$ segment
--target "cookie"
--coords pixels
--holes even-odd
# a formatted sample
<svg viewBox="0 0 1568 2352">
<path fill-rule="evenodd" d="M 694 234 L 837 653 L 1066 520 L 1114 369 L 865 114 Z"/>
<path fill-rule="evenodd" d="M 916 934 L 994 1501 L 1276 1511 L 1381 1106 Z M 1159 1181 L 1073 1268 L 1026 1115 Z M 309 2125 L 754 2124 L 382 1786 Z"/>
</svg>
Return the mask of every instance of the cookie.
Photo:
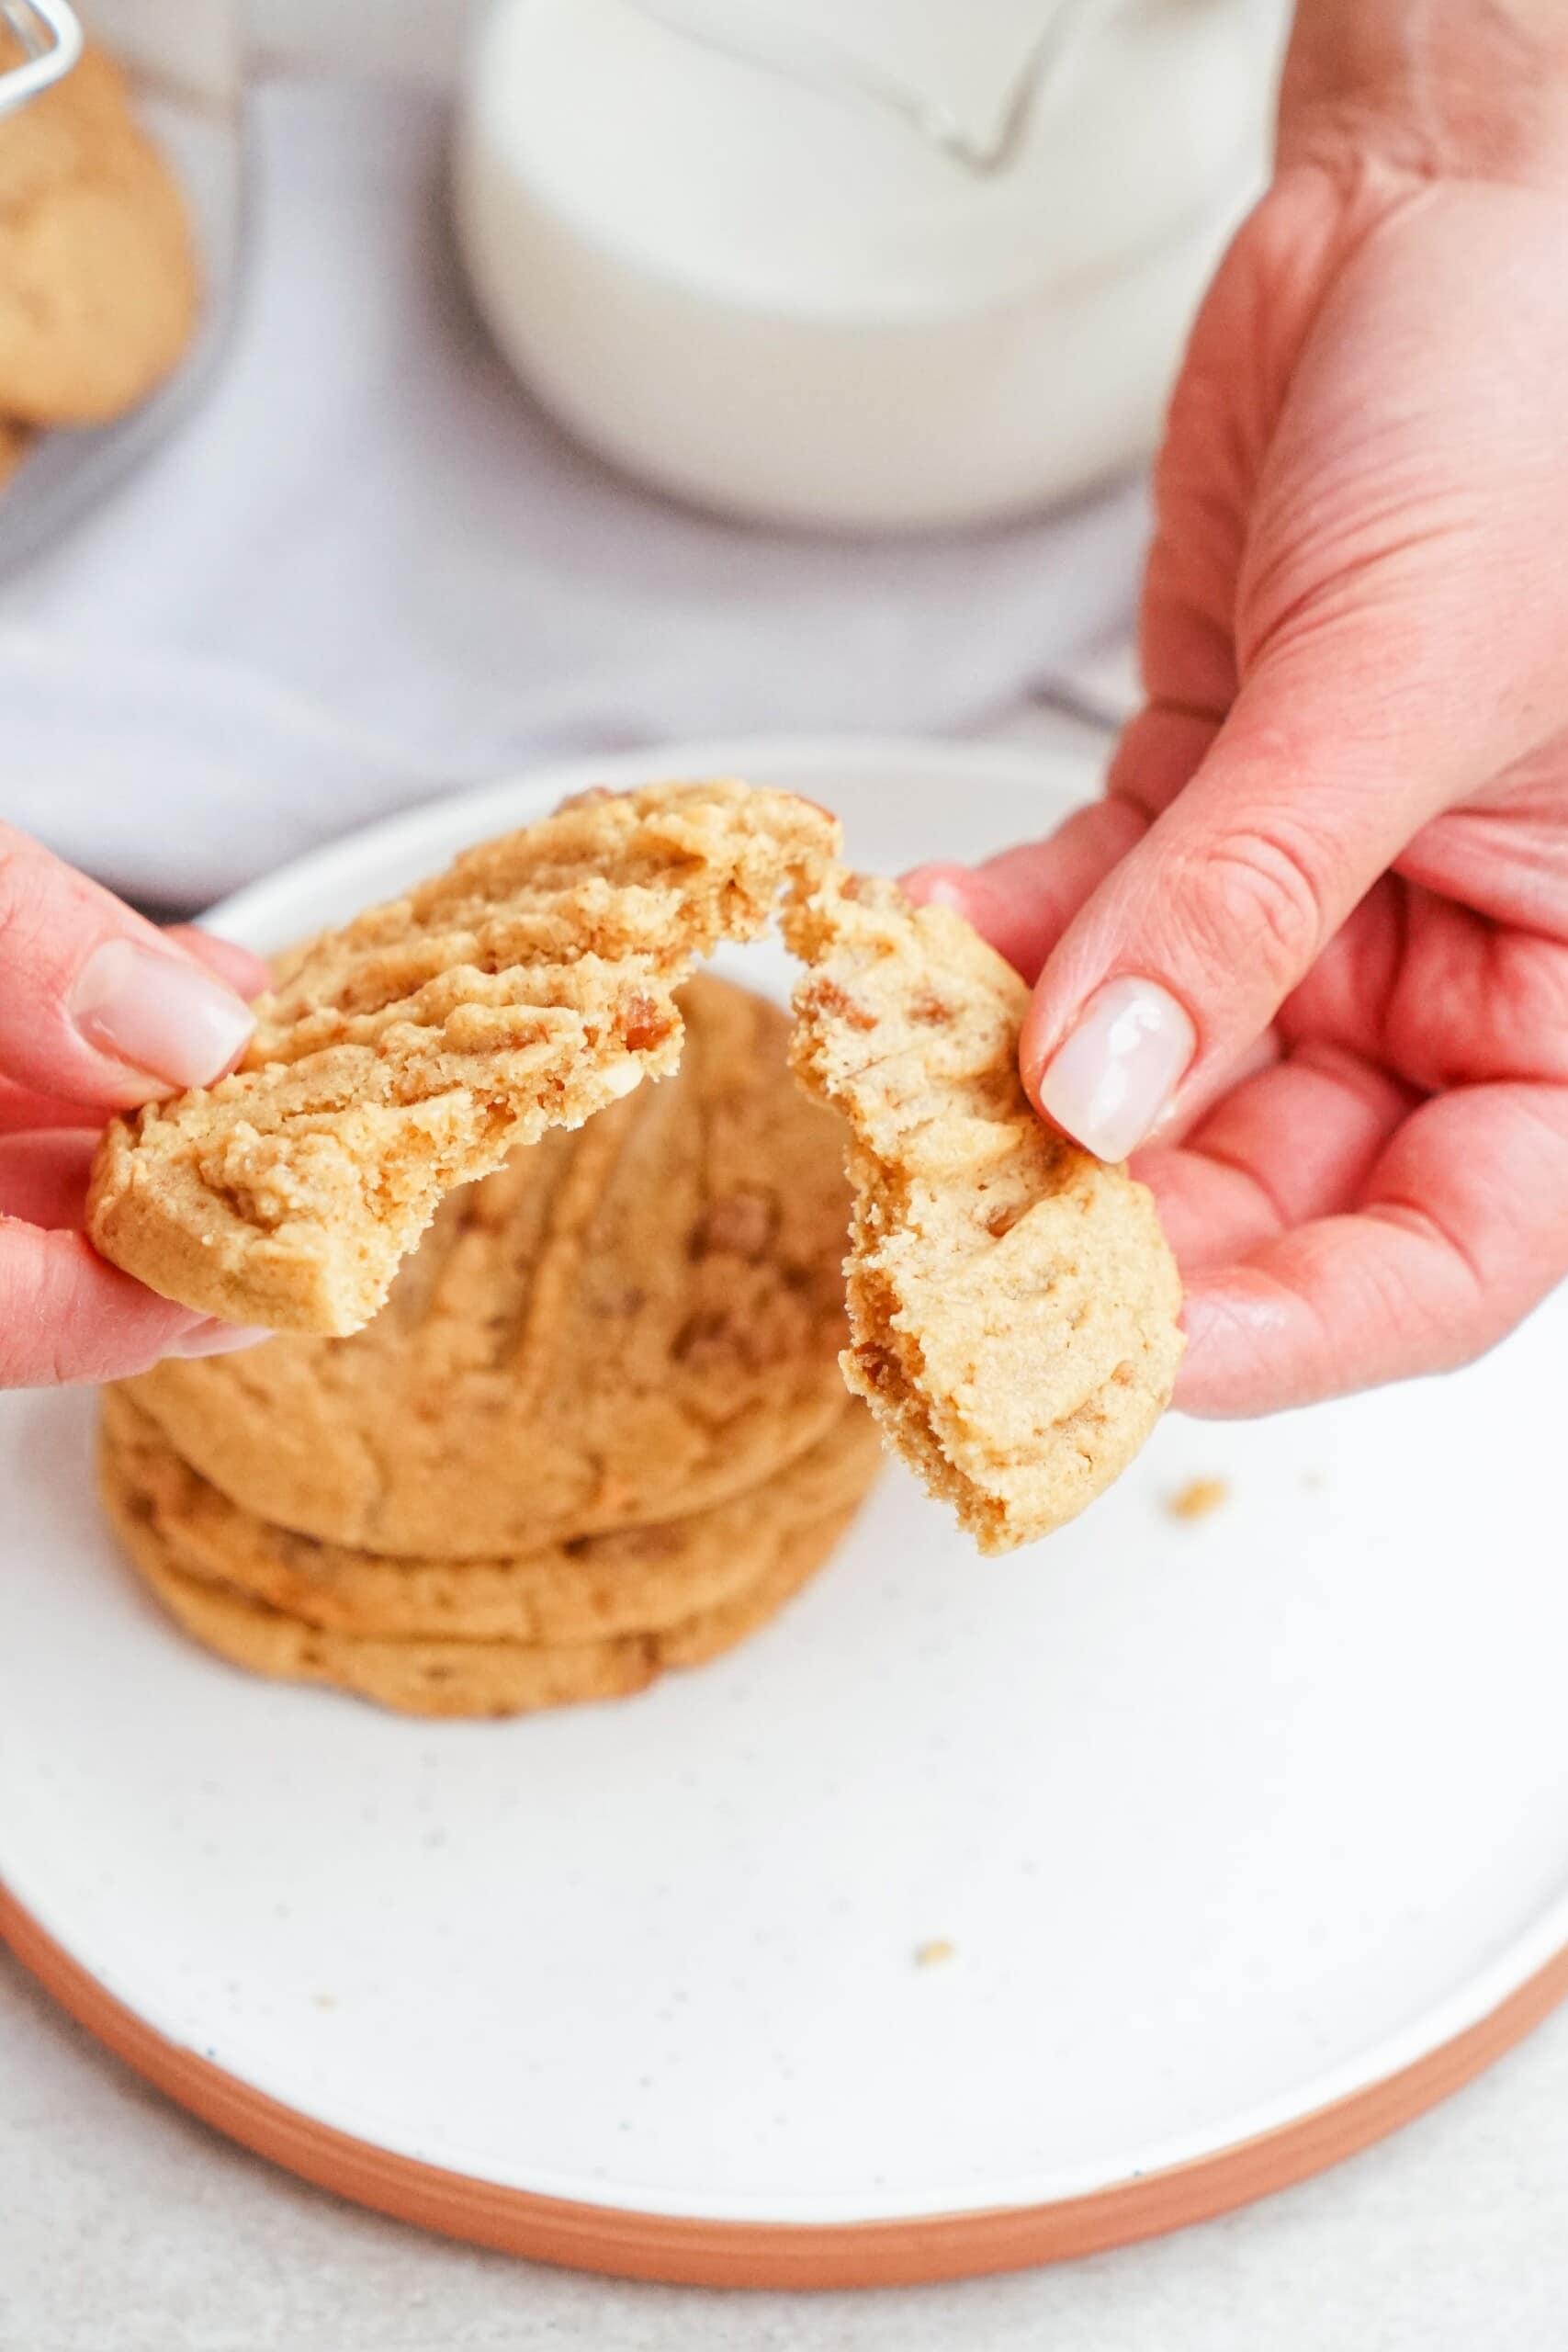
<svg viewBox="0 0 1568 2352">
<path fill-rule="evenodd" d="M 224 1494 L 255 1515 L 338 1544 L 379 1554 L 489 1558 L 704 1510 L 759 1485 L 835 1426 L 845 1400 L 837 1358 L 847 1339 L 841 1267 L 850 1220 L 840 1122 L 803 1096 L 787 1071 L 785 1015 L 751 993 L 705 974 L 681 992 L 687 1040 L 677 1075 L 624 1100 L 575 1133 L 551 1133 L 482 1182 L 449 1197 L 374 1322 L 345 1341 L 288 1337 L 232 1355 L 164 1363 L 125 1386 L 179 1453 Z"/>
<path fill-rule="evenodd" d="M 849 1122 L 848 1171 L 855 1195 L 846 1280 L 852 1341 L 841 1361 L 848 1385 L 864 1397 L 893 1446 L 956 1513 L 983 1552 L 1002 1552 L 1039 1537 L 1074 1516 L 1127 1466 L 1168 1403 L 1181 1350 L 1179 1279 L 1147 1189 L 1044 1127 L 1021 1090 L 1016 1048 L 1029 992 L 1013 970 L 949 909 L 911 907 L 892 884 L 834 873 L 784 915 L 785 939 L 810 968 L 796 992 L 793 1065 L 804 1083 Z"/>
<path fill-rule="evenodd" d="M 118 415 L 148 395 L 172 370 L 190 340 L 199 303 L 199 273 L 184 201 L 171 173 L 134 119 L 122 74 L 106 53 L 90 46 L 64 79 L 0 122 L 0 412 L 35 424 L 92 424 Z M 16 63 L 22 52 L 7 36 L 1 62 Z"/>
<path fill-rule="evenodd" d="M 770 1573 L 793 1533 L 859 1501 L 874 1475 L 880 1450 L 863 1408 L 847 1400 L 829 1433 L 761 1488 L 689 1518 L 544 1546 L 524 1556 L 491 1560 L 393 1559 L 299 1536 L 239 1509 L 184 1463 L 151 1420 L 126 1396 L 110 1392 L 105 1402 L 99 1473 L 119 1515 L 142 1519 L 172 1571 L 267 1605 L 318 1628 L 359 1637 L 480 1640 L 555 1645 L 662 1631 L 728 1602 Z"/>
<path fill-rule="evenodd" d="M 442 876 L 310 944 L 258 1007 L 258 1027 L 237 1073 L 110 1124 L 97 1150 L 88 1204 L 88 1233 L 103 1255 L 160 1293 L 212 1316 L 292 1331 L 346 1335 L 368 1320 L 445 1193 L 488 1172 L 551 1127 L 572 1128 L 680 1058 L 682 1029 L 672 992 L 720 940 L 755 937 L 785 882 L 807 880 L 834 846 L 837 827 L 820 809 L 786 793 L 709 781 L 584 798 L 532 826 L 467 852 Z"/>
<path fill-rule="evenodd" d="M 664 1630 L 558 1645 L 485 1640 L 371 1638 L 321 1628 L 222 1586 L 186 1573 L 176 1565 L 156 1521 L 146 1514 L 110 1459 L 106 1462 L 103 1493 L 107 1513 L 136 1570 L 175 1620 L 203 1645 L 252 1672 L 280 1679 L 326 1684 L 411 1714 L 448 1717 L 512 1715 L 570 1703 L 627 1696 L 645 1688 L 668 1668 L 703 1664 L 742 1641 L 779 1611 L 830 1555 L 857 1505 L 842 1502 L 791 1531 L 761 1573 L 747 1588 Z"/>
</svg>

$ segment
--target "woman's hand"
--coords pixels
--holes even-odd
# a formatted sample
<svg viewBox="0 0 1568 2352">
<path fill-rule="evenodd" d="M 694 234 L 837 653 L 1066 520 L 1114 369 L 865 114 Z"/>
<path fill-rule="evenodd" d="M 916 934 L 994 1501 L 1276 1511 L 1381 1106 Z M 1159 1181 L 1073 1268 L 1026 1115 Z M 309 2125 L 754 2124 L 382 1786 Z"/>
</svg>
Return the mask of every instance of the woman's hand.
<svg viewBox="0 0 1568 2352">
<path fill-rule="evenodd" d="M 1568 23 L 1555 0 L 1449 15 L 1440 56 L 1402 51 L 1403 0 L 1305 0 L 1286 82 L 1278 180 L 1235 242 L 1197 324 L 1169 416 L 1141 630 L 1147 707 L 1122 738 L 1103 802 L 975 871 L 925 869 L 914 889 L 960 904 L 1037 985 L 1021 1050 L 1024 1080 L 1044 1114 L 1108 1159 L 1138 1152 L 1185 1271 L 1190 1344 L 1177 1401 L 1198 1412 L 1258 1412 L 1467 1360 L 1499 1338 L 1568 1271 Z"/>
<path fill-rule="evenodd" d="M 143 1370 L 164 1354 L 201 1354 L 248 1344 L 262 1334 L 216 1323 L 159 1297 L 96 1256 L 79 1227 L 96 1131 L 109 1113 L 220 1077 L 239 1056 L 254 1023 L 241 995 L 266 986 L 265 969 L 244 952 L 191 930 L 161 933 L 24 836 L 0 823 L 0 1386 L 115 1378 Z"/>
</svg>

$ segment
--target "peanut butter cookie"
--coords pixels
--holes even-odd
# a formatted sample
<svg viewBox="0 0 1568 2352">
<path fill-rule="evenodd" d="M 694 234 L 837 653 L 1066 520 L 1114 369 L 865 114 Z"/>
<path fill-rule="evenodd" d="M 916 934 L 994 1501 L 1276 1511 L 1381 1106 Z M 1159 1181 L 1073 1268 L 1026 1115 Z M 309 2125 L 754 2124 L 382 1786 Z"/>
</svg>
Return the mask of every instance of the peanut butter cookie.
<svg viewBox="0 0 1568 2352">
<path fill-rule="evenodd" d="M 1016 1048 L 1029 993 L 1019 977 L 951 910 L 911 907 L 892 884 L 834 872 L 785 912 L 785 939 L 810 968 L 796 993 L 793 1065 L 805 1084 L 849 1121 L 848 1171 L 855 1195 L 846 1279 L 852 1341 L 841 1361 L 849 1387 L 865 1397 L 890 1442 L 938 1497 L 951 1501 L 983 1552 L 1002 1552 L 1034 1539 L 1075 1515 L 1126 1467 L 1168 1403 L 1181 1349 L 1179 1276 L 1147 1189 L 1045 1128 L 1022 1091 Z"/>
<path fill-rule="evenodd" d="M 385 1638 L 326 1629 L 182 1569 L 164 1532 L 110 1453 L 104 1458 L 103 1494 L 109 1517 L 136 1570 L 166 1609 L 197 1641 L 243 1668 L 275 1678 L 326 1684 L 411 1714 L 450 1717 L 510 1715 L 570 1703 L 626 1696 L 645 1688 L 668 1668 L 703 1664 L 742 1641 L 779 1611 L 827 1560 L 858 1506 L 840 1500 L 814 1521 L 797 1521 L 780 1540 L 764 1567 L 748 1586 L 660 1631 L 553 1644 L 491 1639 Z"/>
<path fill-rule="evenodd" d="M 187 1465 L 128 1396 L 111 1392 L 107 1398 L 100 1439 L 100 1477 L 118 1516 L 142 1520 L 172 1571 L 276 1610 L 319 1629 L 360 1638 L 484 1641 L 554 1645 L 666 1631 L 759 1585 L 796 1530 L 818 1524 L 859 1501 L 874 1476 L 880 1453 L 872 1422 L 859 1404 L 847 1399 L 828 1435 L 758 1488 L 690 1517 L 551 1544 L 522 1556 L 494 1559 L 393 1558 L 299 1536 L 239 1508 Z"/>
<path fill-rule="evenodd" d="M 586 797 L 532 826 L 467 852 L 444 875 L 311 944 L 258 1007 L 258 1027 L 239 1070 L 218 1083 L 112 1122 L 98 1150 L 88 1205 L 88 1230 L 102 1254 L 162 1294 L 220 1317 L 291 1331 L 349 1334 L 370 1318 L 444 1194 L 491 1170 L 549 1128 L 573 1128 L 680 1058 L 682 1028 L 673 991 L 720 940 L 755 937 L 786 882 L 807 882 L 835 845 L 837 827 L 819 808 L 785 793 L 711 781 Z"/>
</svg>

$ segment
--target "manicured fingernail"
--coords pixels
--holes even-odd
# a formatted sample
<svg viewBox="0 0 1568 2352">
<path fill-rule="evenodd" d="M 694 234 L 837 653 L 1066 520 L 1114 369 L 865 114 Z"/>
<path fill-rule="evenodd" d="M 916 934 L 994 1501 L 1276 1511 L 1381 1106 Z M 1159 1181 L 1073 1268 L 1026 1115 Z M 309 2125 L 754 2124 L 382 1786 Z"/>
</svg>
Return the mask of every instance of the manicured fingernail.
<svg viewBox="0 0 1568 2352">
<path fill-rule="evenodd" d="M 216 1320 L 198 1325 L 174 1344 L 168 1351 L 172 1355 L 186 1359 L 208 1357 L 239 1351 L 257 1344 L 276 1336 L 269 1329 L 220 1323 Z"/>
<path fill-rule="evenodd" d="M 69 1009 L 76 1028 L 89 1045 L 121 1063 L 180 1088 L 209 1084 L 226 1070 L 254 1028 L 254 1015 L 239 997 L 183 956 L 166 954 L 128 939 L 104 941 L 89 956 L 78 975 Z"/>
<path fill-rule="evenodd" d="M 963 914 L 967 914 L 967 899 L 962 879 L 951 871 L 938 866 L 922 866 L 910 870 L 902 877 L 901 888 L 913 903 L 943 907 Z"/>
<path fill-rule="evenodd" d="M 1101 1159 L 1119 1161 L 1136 1148 L 1162 1116 L 1192 1057 L 1196 1044 L 1195 1027 L 1186 1011 L 1168 990 L 1154 981 L 1129 976 L 1107 982 L 1090 998 L 1076 1025 L 1045 1067 L 1039 1083 L 1039 1101 L 1055 1124 Z"/>
</svg>

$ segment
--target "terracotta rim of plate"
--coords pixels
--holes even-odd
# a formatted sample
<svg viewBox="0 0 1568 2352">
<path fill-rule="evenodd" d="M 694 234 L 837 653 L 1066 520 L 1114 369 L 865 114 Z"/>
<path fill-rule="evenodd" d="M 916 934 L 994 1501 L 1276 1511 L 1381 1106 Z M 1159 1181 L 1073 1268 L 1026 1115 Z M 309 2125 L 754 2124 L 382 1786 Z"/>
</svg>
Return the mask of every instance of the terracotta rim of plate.
<svg viewBox="0 0 1568 2352">
<path fill-rule="evenodd" d="M 1568 1995 L 1568 1948 L 1558 1953 L 1482 2018 L 1412 2064 L 1317 2110 L 1211 2154 L 1071 2199 L 1037 2205 L 862 2223 L 793 2225 L 668 2217 L 565 2200 L 483 2182 L 386 2151 L 291 2109 L 153 2030 L 108 1993 L 0 1886 L 0 1939 L 68 2013 L 135 2072 L 220 2132 L 318 2187 L 431 2231 L 570 2268 L 679 2284 L 756 2288 L 813 2289 L 911 2284 L 994 2273 L 1087 2255 L 1209 2219 L 1307 2178 L 1385 2136 L 1472 2080 L 1524 2037 Z"/>
</svg>

